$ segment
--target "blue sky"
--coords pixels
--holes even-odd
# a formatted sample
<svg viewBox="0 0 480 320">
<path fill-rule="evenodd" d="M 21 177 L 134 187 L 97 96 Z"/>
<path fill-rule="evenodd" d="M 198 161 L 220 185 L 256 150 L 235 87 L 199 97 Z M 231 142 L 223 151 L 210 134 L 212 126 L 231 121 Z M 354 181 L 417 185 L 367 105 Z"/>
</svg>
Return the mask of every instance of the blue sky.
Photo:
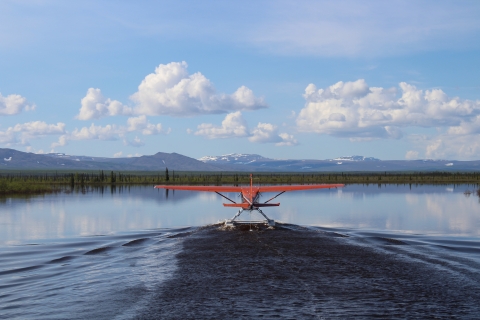
<svg viewBox="0 0 480 320">
<path fill-rule="evenodd" d="M 229 153 L 256 153 L 270 158 L 321 159 L 357 154 L 385 159 L 480 159 L 480 2 L 476 1 L 171 1 L 6 1 L 0 3 L 0 146 L 38 153 L 59 152 L 71 154 L 113 157 L 175 152 L 196 158 Z"/>
</svg>

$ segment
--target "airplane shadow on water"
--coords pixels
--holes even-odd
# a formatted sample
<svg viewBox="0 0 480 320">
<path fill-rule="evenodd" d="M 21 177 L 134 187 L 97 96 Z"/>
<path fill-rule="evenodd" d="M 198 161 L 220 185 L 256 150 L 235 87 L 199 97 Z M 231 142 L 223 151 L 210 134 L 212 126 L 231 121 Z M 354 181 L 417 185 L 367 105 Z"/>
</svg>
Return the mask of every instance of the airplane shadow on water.
<svg viewBox="0 0 480 320">
<path fill-rule="evenodd" d="M 183 238 L 182 249 L 177 255 L 177 268 L 171 278 L 159 286 L 148 305 L 137 317 L 141 319 L 197 318 L 315 318 L 319 317 L 332 318 L 372 317 L 391 318 L 429 318 L 474 317 L 480 313 L 480 286 L 479 263 L 446 255 L 431 255 L 429 246 L 424 248 L 414 241 L 394 239 L 379 235 L 366 237 L 349 236 L 333 230 L 305 227 L 288 224 L 279 224 L 274 228 L 245 225 L 231 229 L 220 225 L 201 227 Z"/>
</svg>

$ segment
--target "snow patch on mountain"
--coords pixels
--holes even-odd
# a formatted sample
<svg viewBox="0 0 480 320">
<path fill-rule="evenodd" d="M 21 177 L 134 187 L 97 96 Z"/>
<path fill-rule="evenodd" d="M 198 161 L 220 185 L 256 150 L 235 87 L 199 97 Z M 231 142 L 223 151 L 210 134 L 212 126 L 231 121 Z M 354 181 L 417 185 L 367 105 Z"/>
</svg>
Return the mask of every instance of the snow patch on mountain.
<svg viewBox="0 0 480 320">
<path fill-rule="evenodd" d="M 271 159 L 263 157 L 257 154 L 250 154 L 230 153 L 232 154 L 227 154 L 219 156 L 206 156 L 196 159 L 205 163 L 214 163 L 235 164 L 247 164 L 252 163 L 258 161 L 271 160 Z"/>
<path fill-rule="evenodd" d="M 332 161 L 379 161 L 381 160 L 373 157 L 367 157 L 356 155 L 352 155 L 354 156 L 348 156 L 340 157 L 333 159 L 329 160 Z"/>
</svg>

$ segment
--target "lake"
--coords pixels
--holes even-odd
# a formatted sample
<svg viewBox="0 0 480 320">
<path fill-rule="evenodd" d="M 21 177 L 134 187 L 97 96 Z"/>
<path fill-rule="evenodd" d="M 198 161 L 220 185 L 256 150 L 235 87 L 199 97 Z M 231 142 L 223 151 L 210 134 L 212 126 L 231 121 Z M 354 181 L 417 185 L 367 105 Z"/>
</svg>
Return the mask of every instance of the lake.
<svg viewBox="0 0 480 320">
<path fill-rule="evenodd" d="M 31 197 L 5 197 L 0 199 L 0 318 L 60 319 L 85 317 L 128 319 L 142 315 L 146 318 L 155 318 L 158 314 L 150 309 L 152 301 L 168 301 L 158 297 L 182 271 L 181 258 L 196 236 L 198 241 L 210 239 L 215 243 L 224 237 L 205 227 L 232 217 L 237 211 L 222 206 L 224 199 L 215 194 L 153 189 L 153 186 L 133 186 L 75 189 L 70 191 Z M 405 244 L 395 247 L 396 256 L 404 256 L 410 264 L 414 256 L 436 270 L 441 266 L 455 265 L 455 279 L 466 278 L 471 272 L 478 273 L 480 262 L 480 202 L 474 185 L 348 185 L 340 189 L 303 191 L 286 193 L 279 197 L 280 207 L 265 208 L 264 212 L 271 218 L 283 224 L 285 230 L 312 232 L 343 237 L 347 240 L 326 239 L 340 245 L 358 246 L 364 250 L 393 250 L 391 244 Z M 460 293 L 470 286 L 478 286 L 479 279 L 472 276 L 468 283 L 458 282 L 455 287 Z M 252 313 L 244 310 L 246 317 L 278 316 L 258 308 Z M 299 303 L 305 306 L 305 315 L 319 315 L 311 308 L 313 301 L 301 298 Z M 186 307 L 162 316 L 174 318 L 192 308 Z M 256 213 L 251 216 L 244 212 L 242 220 L 261 219 Z M 473 312 L 474 302 L 457 312 Z M 282 312 L 295 317 L 296 308 L 291 308 Z M 275 237 L 259 240 L 260 232 L 255 232 L 258 241 L 277 241 Z M 358 310 L 353 313 L 340 313 L 337 317 L 359 315 Z M 373 308 L 363 316 L 372 316 L 379 310 Z M 449 301 L 439 300 L 438 307 L 446 305 Z M 438 308 L 439 316 L 449 316 Z M 238 195 L 226 194 L 236 200 Z M 264 195 L 264 201 L 274 195 Z M 248 232 L 240 237 L 250 237 Z"/>
</svg>

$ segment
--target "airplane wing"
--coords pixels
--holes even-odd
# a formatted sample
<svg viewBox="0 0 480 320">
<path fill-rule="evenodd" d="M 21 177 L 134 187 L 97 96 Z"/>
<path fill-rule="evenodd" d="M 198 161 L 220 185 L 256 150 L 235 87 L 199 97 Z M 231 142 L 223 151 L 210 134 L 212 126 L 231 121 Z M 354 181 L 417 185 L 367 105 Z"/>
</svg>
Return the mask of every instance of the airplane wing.
<svg viewBox="0 0 480 320">
<path fill-rule="evenodd" d="M 242 189 L 247 189 L 248 186 L 239 187 L 233 186 L 198 186 L 176 185 L 156 185 L 154 188 L 162 189 L 179 190 L 199 191 L 214 192 L 242 192 Z M 267 186 L 253 187 L 260 192 L 272 192 L 293 191 L 304 190 L 332 188 L 344 187 L 344 184 L 316 184 L 312 185 L 287 185 Z"/>
<path fill-rule="evenodd" d="M 344 184 L 316 184 L 312 185 L 293 185 L 264 186 L 260 186 L 259 188 L 259 192 L 278 192 L 295 191 L 304 190 L 332 188 L 344 187 Z"/>
<path fill-rule="evenodd" d="M 216 192 L 240 192 L 242 191 L 242 187 L 230 186 L 197 186 L 175 185 L 157 185 L 153 187 L 156 188 L 160 189 L 181 190 L 197 191 Z"/>
</svg>

